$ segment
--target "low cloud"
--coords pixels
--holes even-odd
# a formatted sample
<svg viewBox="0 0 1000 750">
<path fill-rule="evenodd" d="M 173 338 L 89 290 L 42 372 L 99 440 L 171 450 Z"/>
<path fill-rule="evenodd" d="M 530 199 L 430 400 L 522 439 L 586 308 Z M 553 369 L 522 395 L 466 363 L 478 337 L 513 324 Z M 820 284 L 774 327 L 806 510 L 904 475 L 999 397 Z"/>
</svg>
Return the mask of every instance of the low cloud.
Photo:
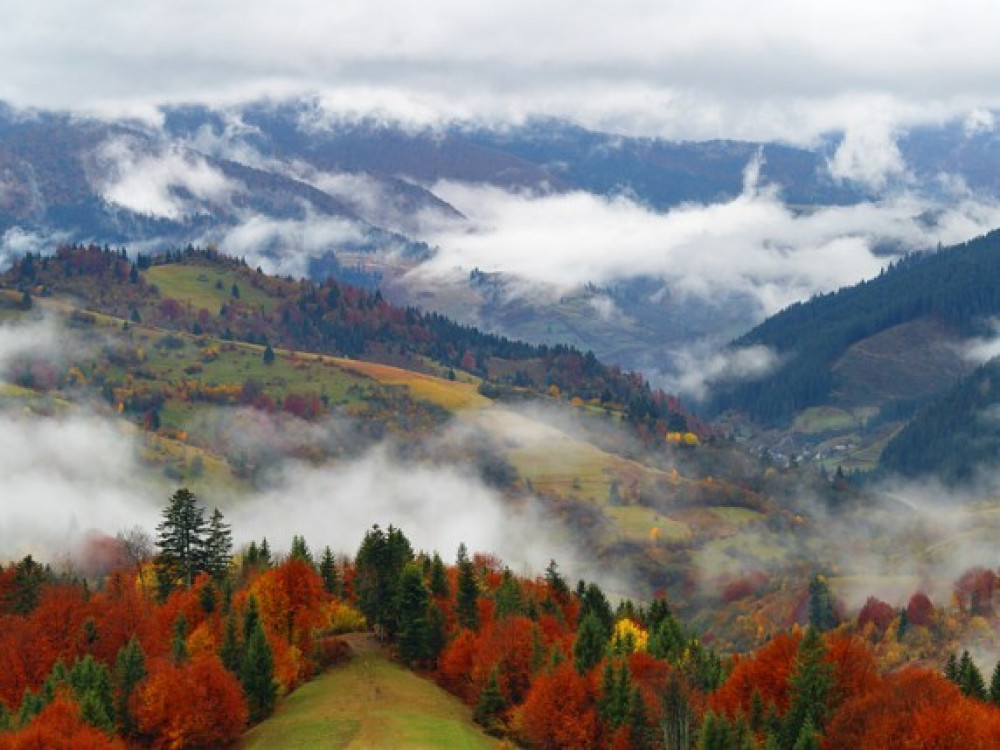
<svg viewBox="0 0 1000 750">
<path fill-rule="evenodd" d="M 174 146 L 153 150 L 148 146 L 126 137 L 109 139 L 99 147 L 93 157 L 92 179 L 97 189 L 107 201 L 140 214 L 173 220 L 180 220 L 219 204 L 227 205 L 235 194 L 243 191 L 244 187 L 208 164 L 204 157 Z"/>
<path fill-rule="evenodd" d="M 211 239 L 217 243 L 221 252 L 232 256 L 245 258 L 251 266 L 261 266 L 267 273 L 300 277 L 308 276 L 309 262 L 344 246 L 364 241 L 363 229 L 356 223 L 347 219 L 324 217 L 311 217 L 304 219 L 274 219 L 258 215 L 250 218 L 236 227 L 213 234 Z"/>
<path fill-rule="evenodd" d="M 590 282 L 602 285 L 640 275 L 664 279 L 673 295 L 720 301 L 730 294 L 742 294 L 756 301 L 759 318 L 772 314 L 791 303 L 875 276 L 890 258 L 876 255 L 876 245 L 890 243 L 903 251 L 924 250 L 965 240 L 1000 225 L 1000 204 L 961 195 L 951 206 L 940 210 L 933 226 L 923 218 L 940 205 L 911 193 L 876 201 L 797 212 L 783 204 L 776 190 L 756 185 L 751 164 L 744 193 L 729 201 L 713 204 L 686 204 L 660 214 L 626 197 L 604 197 L 582 192 L 540 195 L 504 191 L 500 188 L 456 183 L 439 183 L 433 190 L 466 216 L 467 220 L 425 217 L 423 239 L 440 249 L 435 258 L 412 272 L 419 277 L 449 276 L 457 269 L 495 271 L 567 290 Z"/>
<path fill-rule="evenodd" d="M 695 346 L 675 353 L 672 358 L 673 372 L 653 377 L 658 386 L 671 393 L 701 401 L 708 396 L 711 388 L 740 381 L 760 379 L 774 372 L 782 363 L 782 359 L 770 348 L 763 346 L 754 346 L 716 351 L 707 346 Z"/>
</svg>

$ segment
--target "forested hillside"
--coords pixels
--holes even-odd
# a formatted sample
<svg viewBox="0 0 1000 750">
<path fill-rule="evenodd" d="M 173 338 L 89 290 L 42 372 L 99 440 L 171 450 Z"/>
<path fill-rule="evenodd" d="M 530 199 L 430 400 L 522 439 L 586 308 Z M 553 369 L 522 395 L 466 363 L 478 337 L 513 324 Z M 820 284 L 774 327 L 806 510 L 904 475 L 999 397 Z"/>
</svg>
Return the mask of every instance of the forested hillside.
<svg viewBox="0 0 1000 750">
<path fill-rule="evenodd" d="M 930 254 L 912 255 L 886 269 L 876 278 L 787 308 L 733 343 L 734 348 L 759 345 L 771 348 L 782 363 L 773 373 L 762 379 L 742 383 L 714 398 L 714 410 L 736 409 L 761 422 L 783 424 L 806 407 L 827 403 L 838 387 L 838 375 L 831 368 L 851 345 L 900 324 L 928 317 L 948 325 L 958 338 L 988 332 L 988 318 L 1000 312 L 1000 230 L 971 241 Z"/>
<path fill-rule="evenodd" d="M 1000 414 L 997 409 L 1000 398 L 1000 362 L 994 360 L 981 367 L 942 397 L 920 411 L 885 448 L 880 459 L 880 469 L 907 477 L 934 477 L 948 484 L 967 484 L 976 480 L 994 481 L 990 476 L 1000 449 Z"/>
<path fill-rule="evenodd" d="M 516 576 L 496 556 L 472 554 L 460 543 L 454 564 L 446 564 L 439 553 L 415 550 L 401 528 L 372 526 L 351 557 L 311 548 L 303 536 L 294 536 L 288 554 L 278 554 L 266 539 L 252 541 L 233 554 L 232 533 L 224 518 L 182 487 L 168 500 L 155 538 L 139 527 L 95 542 L 90 552 L 102 562 L 85 580 L 27 557 L 0 568 L 0 748 L 221 748 L 231 746 L 249 724 L 265 723 L 286 696 L 321 672 L 359 658 L 342 634 L 372 629 L 401 664 L 435 681 L 473 708 L 473 717 L 487 732 L 531 748 L 554 750 L 829 748 L 988 748 L 1000 743 L 1000 667 L 989 685 L 969 652 L 949 660 L 942 675 L 922 665 L 882 672 L 878 661 L 913 658 L 928 641 L 954 631 L 956 622 L 989 616 L 998 579 L 993 571 L 977 569 L 956 583 L 952 608 L 938 608 L 920 591 L 899 611 L 872 596 L 856 618 L 844 617 L 823 576 L 812 578 L 806 603 L 808 627 L 781 632 L 751 654 L 729 655 L 714 651 L 678 619 L 666 598 L 613 604 L 599 585 L 582 581 L 572 588 L 553 561 L 538 578 Z M 389 704 L 395 691 L 381 695 L 373 673 L 367 674 L 378 710 L 365 719 L 369 724 L 401 715 L 418 722 L 422 706 Z M 330 748 L 348 747 L 358 727 L 313 721 L 308 736 Z"/>
<path fill-rule="evenodd" d="M 22 291 L 42 296 L 60 291 L 84 298 L 88 309 L 170 329 L 269 346 L 401 363 L 418 370 L 434 365 L 454 378 L 454 370 L 462 370 L 492 382 L 491 395 L 501 396 L 516 389 L 537 393 L 564 392 L 620 410 L 645 436 L 662 437 L 669 431 L 693 430 L 706 437 L 709 428 L 683 409 L 677 399 L 651 389 L 643 377 L 600 363 L 593 355 L 565 346 L 533 346 L 457 324 L 440 315 L 391 306 L 380 293 L 349 286 L 328 278 L 322 282 L 272 277 L 209 249 L 189 248 L 160 256 L 129 259 L 124 252 L 93 246 L 62 246 L 54 256 L 24 256 L 2 277 L 5 284 Z M 142 277 L 142 270 L 182 263 L 231 271 L 237 279 L 227 288 L 219 287 L 212 309 L 179 302 Z"/>
</svg>

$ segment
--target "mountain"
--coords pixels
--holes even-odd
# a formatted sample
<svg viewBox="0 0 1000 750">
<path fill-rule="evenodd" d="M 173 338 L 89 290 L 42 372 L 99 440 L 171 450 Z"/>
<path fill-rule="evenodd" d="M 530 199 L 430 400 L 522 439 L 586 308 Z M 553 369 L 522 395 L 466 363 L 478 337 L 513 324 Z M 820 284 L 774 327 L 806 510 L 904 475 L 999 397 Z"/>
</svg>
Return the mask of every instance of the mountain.
<svg viewBox="0 0 1000 750">
<path fill-rule="evenodd" d="M 0 106 L 0 256 L 6 264 L 26 251 L 49 252 L 60 243 L 125 245 L 148 253 L 207 244 L 281 275 L 321 279 L 329 275 L 374 289 L 401 306 L 418 306 L 498 334 L 548 346 L 567 344 L 671 383 L 698 356 L 745 332 L 781 299 L 830 284 L 804 255 L 785 272 L 780 265 L 801 247 L 834 248 L 840 231 L 886 258 L 931 247 L 938 223 L 954 232 L 942 211 L 965 204 L 946 192 L 960 183 L 985 202 L 1000 193 L 988 175 L 1000 148 L 991 132 L 969 133 L 952 125 L 903 132 L 898 145 L 906 170 L 878 187 L 842 176 L 832 166 L 843 139 L 835 133 L 811 148 L 735 141 L 678 142 L 597 132 L 552 119 L 495 127 L 463 123 L 426 127 L 377 120 L 336 118 L 311 98 L 213 108 L 197 105 L 164 106 L 160 121 L 104 120 Z M 528 252 L 543 258 L 560 235 L 520 236 L 517 231 L 477 261 L 464 262 L 460 250 L 466 242 L 530 220 L 537 205 L 587 240 L 586 223 L 593 216 L 602 247 L 579 251 L 603 257 L 588 273 L 536 277 L 507 258 Z M 758 254 L 774 256 L 765 277 L 739 259 Z M 679 254 L 722 257 L 689 273 Z M 666 246 L 706 233 L 711 241 L 706 249 Z M 924 198 L 878 208 L 901 190 Z M 640 236 L 611 263 L 618 237 Z M 513 213 L 470 215 L 499 205 Z M 884 209 L 893 215 L 889 224 L 870 215 Z M 567 271 L 577 256 L 563 249 Z M 848 227 L 843 211 L 860 211 Z M 737 231 L 747 221 L 757 230 Z"/>
</svg>

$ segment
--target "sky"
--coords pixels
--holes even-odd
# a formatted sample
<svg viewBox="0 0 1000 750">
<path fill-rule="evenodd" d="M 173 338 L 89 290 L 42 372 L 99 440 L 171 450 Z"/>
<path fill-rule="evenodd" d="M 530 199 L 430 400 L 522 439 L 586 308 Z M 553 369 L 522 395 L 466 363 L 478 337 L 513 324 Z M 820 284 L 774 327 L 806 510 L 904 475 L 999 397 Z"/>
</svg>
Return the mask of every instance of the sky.
<svg viewBox="0 0 1000 750">
<path fill-rule="evenodd" d="M 427 0 L 418 4 L 389 0 L 155 0 L 138 4 L 130 0 L 4 0 L 0 48 L 0 98 L 17 105 L 145 115 L 164 101 L 230 102 L 263 96 L 316 94 L 331 108 L 348 114 L 383 115 L 425 124 L 454 119 L 517 121 L 533 116 L 558 116 L 614 132 L 694 139 L 721 137 L 809 142 L 825 131 L 844 129 L 860 142 L 885 140 L 896 127 L 957 117 L 976 123 L 1000 103 L 1000 7 L 990 0 L 967 0 L 959 5 L 941 0 L 818 0 L 811 2 L 783 0 L 633 0 L 626 2 L 507 0 L 504 4 Z"/>
</svg>

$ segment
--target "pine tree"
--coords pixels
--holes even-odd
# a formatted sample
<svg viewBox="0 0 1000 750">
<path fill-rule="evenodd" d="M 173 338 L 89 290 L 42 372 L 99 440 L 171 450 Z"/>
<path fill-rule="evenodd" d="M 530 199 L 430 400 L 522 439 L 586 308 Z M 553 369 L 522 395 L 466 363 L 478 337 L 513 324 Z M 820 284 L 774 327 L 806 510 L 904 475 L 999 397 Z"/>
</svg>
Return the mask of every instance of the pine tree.
<svg viewBox="0 0 1000 750">
<path fill-rule="evenodd" d="M 204 546 L 204 570 L 216 581 L 221 581 L 228 575 L 232 554 L 232 538 L 230 526 L 225 523 L 222 513 L 215 507 L 209 521 Z"/>
<path fill-rule="evenodd" d="M 274 679 L 274 669 L 273 654 L 260 619 L 255 599 L 251 597 L 248 601 L 244 619 L 244 644 L 243 655 L 239 677 L 246 697 L 251 722 L 257 722 L 268 716 L 273 711 L 277 697 L 277 685 Z"/>
<path fill-rule="evenodd" d="M 523 602 L 520 589 L 509 568 L 505 568 L 502 577 L 501 583 L 495 594 L 496 610 L 497 619 L 523 614 Z"/>
<path fill-rule="evenodd" d="M 690 750 L 691 744 L 691 732 L 694 719 L 694 714 L 688 695 L 688 689 L 676 670 L 671 670 L 666 687 L 661 694 L 661 722 L 660 727 L 664 741 L 664 750 Z"/>
<path fill-rule="evenodd" d="M 157 580 L 161 597 L 165 598 L 179 581 L 190 588 L 196 574 L 204 569 L 205 533 L 204 511 L 196 505 L 194 494 L 184 487 L 175 492 L 163 514 L 163 520 L 157 527 L 157 545 L 160 551 L 155 560 Z"/>
<path fill-rule="evenodd" d="M 403 570 L 399 586 L 399 597 L 398 610 L 400 623 L 397 643 L 399 656 L 403 662 L 409 665 L 417 665 L 427 662 L 430 655 L 428 611 L 429 594 L 424 582 L 422 572 L 416 563 L 410 562 Z"/>
<path fill-rule="evenodd" d="M 828 709 L 827 700 L 833 684 L 833 666 L 823 660 L 826 650 L 819 630 L 810 626 L 800 642 L 793 671 L 789 676 L 790 706 L 784 718 L 780 740 L 781 747 L 790 750 L 794 747 L 806 725 L 810 723 L 814 730 L 821 730 L 824 725 Z"/>
<path fill-rule="evenodd" d="M 137 686 L 146 677 L 145 657 L 138 639 L 133 635 L 129 642 L 119 650 L 115 661 L 114 678 L 114 713 L 119 733 L 126 738 L 133 738 L 138 733 L 138 725 L 131 709 L 131 698 Z"/>
<path fill-rule="evenodd" d="M 436 602 L 432 600 L 428 608 L 428 657 L 429 661 L 432 665 L 436 665 L 438 657 L 443 650 L 447 642 L 447 633 L 446 620 L 443 612 Z"/>
<path fill-rule="evenodd" d="M 988 692 L 982 674 L 972 659 L 968 651 L 963 651 L 958 667 L 959 680 L 958 684 L 961 691 L 964 695 L 985 701 L 988 697 Z"/>
<path fill-rule="evenodd" d="M 331 595 L 338 596 L 342 593 L 335 558 L 329 546 L 325 546 L 319 567 L 319 571 L 323 581 L 324 590 Z"/>
<path fill-rule="evenodd" d="M 290 553 L 291 559 L 298 559 L 312 566 L 315 566 L 312 555 L 304 536 L 294 535 L 293 538 Z"/>
<path fill-rule="evenodd" d="M 478 699 L 474 713 L 474 720 L 489 732 L 495 734 L 502 731 L 502 715 L 506 708 L 506 700 L 499 688 L 496 667 L 490 673 L 487 684 Z"/>
<path fill-rule="evenodd" d="M 111 678 L 108 668 L 88 654 L 76 662 L 68 673 L 67 680 L 80 707 L 82 718 L 88 723 L 109 734 L 114 730 L 115 709 Z"/>
<path fill-rule="evenodd" d="M 235 617 L 231 613 L 227 618 L 222 641 L 219 648 L 219 658 L 223 665 L 231 672 L 238 675 L 240 672 L 242 657 L 242 648 L 238 637 Z"/>
<path fill-rule="evenodd" d="M 821 631 L 829 630 L 835 627 L 838 623 L 833 595 L 825 576 L 817 574 L 810 583 L 809 590 L 810 599 L 809 604 L 809 624 Z"/>
<path fill-rule="evenodd" d="M 476 631 L 479 625 L 478 601 L 479 589 L 473 564 L 468 557 L 466 546 L 462 542 L 458 548 L 457 559 L 458 575 L 457 586 L 456 617 L 459 625 Z"/>
<path fill-rule="evenodd" d="M 394 637 L 398 629 L 398 594 L 401 574 L 406 564 L 414 558 L 412 548 L 402 531 L 390 525 L 385 532 L 376 524 L 366 533 L 355 559 L 356 574 L 354 583 L 360 609 L 372 627 L 383 630 L 390 638 Z"/>
<path fill-rule="evenodd" d="M 189 656 L 186 643 L 187 631 L 187 623 L 185 615 L 181 611 L 174 622 L 171 649 L 171 659 L 176 666 L 188 660 Z"/>
<path fill-rule="evenodd" d="M 818 734 L 811 720 L 807 720 L 802 727 L 794 745 L 792 750 L 820 750 L 821 746 Z"/>
<path fill-rule="evenodd" d="M 586 674 L 601 661 L 605 654 L 607 639 L 603 626 L 595 615 L 588 614 L 580 621 L 573 649 L 574 665 L 577 671 L 582 675 Z"/>
<path fill-rule="evenodd" d="M 437 552 L 434 552 L 431 561 L 429 587 L 433 597 L 445 599 L 449 598 L 451 594 L 450 587 L 445 567 L 441 557 Z"/>
<path fill-rule="evenodd" d="M 957 685 L 959 684 L 959 670 L 957 658 L 955 652 L 951 652 L 948 657 L 944 670 L 944 675 L 948 680 Z"/>
<path fill-rule="evenodd" d="M 989 700 L 1000 708 L 1000 662 L 999 660 L 993 671 L 989 689 Z"/>
<path fill-rule="evenodd" d="M 652 732 L 649 723 L 648 711 L 640 687 L 637 685 L 633 687 L 629 702 L 629 712 L 628 721 L 629 731 L 632 747 L 636 750 L 648 750 L 652 745 Z"/>
</svg>

